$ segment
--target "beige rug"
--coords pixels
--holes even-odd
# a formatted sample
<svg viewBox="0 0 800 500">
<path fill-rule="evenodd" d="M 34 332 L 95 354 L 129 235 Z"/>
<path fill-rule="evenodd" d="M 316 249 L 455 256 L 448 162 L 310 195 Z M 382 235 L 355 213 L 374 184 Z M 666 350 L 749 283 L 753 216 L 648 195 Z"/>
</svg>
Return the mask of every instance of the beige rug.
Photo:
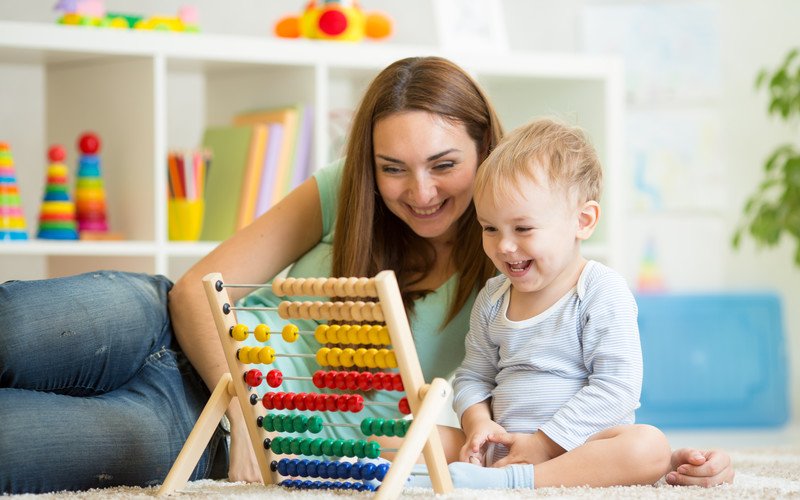
<svg viewBox="0 0 800 500">
<path fill-rule="evenodd" d="M 643 499 L 691 499 L 698 498 L 745 499 L 800 498 L 800 447 L 750 449 L 730 452 L 737 471 L 734 484 L 707 489 L 695 487 L 674 487 L 661 483 L 651 487 L 575 488 L 549 488 L 536 490 L 536 496 L 548 497 L 589 499 L 598 498 Z M 289 490 L 281 487 L 239 483 L 218 482 L 206 480 L 190 483 L 187 489 L 172 498 L 182 499 L 205 498 L 240 500 L 284 498 L 297 499 L 332 499 L 352 497 L 369 498 L 368 493 L 343 492 L 303 491 Z M 89 500 L 112 499 L 119 500 L 153 498 L 157 488 L 118 487 L 108 489 L 38 495 L 16 495 L 5 497 L 11 500 L 84 499 Z M 461 499 L 498 500 L 524 498 L 531 496 L 530 492 L 507 490 L 463 490 L 437 497 L 441 499 Z M 434 497 L 432 490 L 418 489 L 407 489 L 400 498 L 417 499 Z"/>
</svg>

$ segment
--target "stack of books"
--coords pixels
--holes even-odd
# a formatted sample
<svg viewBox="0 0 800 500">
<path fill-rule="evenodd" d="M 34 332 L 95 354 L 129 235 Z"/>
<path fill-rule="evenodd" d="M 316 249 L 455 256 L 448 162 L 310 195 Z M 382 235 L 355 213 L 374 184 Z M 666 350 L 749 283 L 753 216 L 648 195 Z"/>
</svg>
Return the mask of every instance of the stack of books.
<svg viewBox="0 0 800 500">
<path fill-rule="evenodd" d="M 205 215 L 200 239 L 207 241 L 221 241 L 252 222 L 308 177 L 311 173 L 311 149 L 313 130 L 313 109 L 303 103 L 274 109 L 246 112 L 235 116 L 231 125 L 209 127 L 204 132 L 203 147 L 210 152 L 211 160 L 205 192 Z"/>
</svg>

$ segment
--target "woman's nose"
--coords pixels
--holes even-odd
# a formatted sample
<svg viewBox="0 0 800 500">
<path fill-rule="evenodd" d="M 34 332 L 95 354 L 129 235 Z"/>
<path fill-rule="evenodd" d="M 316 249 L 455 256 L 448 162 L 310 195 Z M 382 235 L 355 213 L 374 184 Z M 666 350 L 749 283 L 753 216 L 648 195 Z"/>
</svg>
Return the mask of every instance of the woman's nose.
<svg viewBox="0 0 800 500">
<path fill-rule="evenodd" d="M 415 176 L 410 187 L 410 191 L 411 197 L 415 204 L 423 206 L 434 200 L 437 194 L 437 187 L 435 182 L 427 175 L 422 175 L 418 176 Z"/>
</svg>

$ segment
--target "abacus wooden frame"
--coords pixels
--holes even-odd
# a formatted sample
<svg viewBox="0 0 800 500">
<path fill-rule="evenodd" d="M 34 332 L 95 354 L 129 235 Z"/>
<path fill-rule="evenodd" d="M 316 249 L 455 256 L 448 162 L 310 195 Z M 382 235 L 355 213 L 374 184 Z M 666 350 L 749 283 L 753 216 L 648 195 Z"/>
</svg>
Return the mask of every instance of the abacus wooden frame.
<svg viewBox="0 0 800 500">
<path fill-rule="evenodd" d="M 388 330 L 407 397 L 414 419 L 375 498 L 397 498 L 421 451 L 425 459 L 435 493 L 449 493 L 453 488 L 436 422 L 451 392 L 449 384 L 442 378 L 434 379 L 430 385 L 425 384 L 395 274 L 391 271 L 383 271 L 374 278 L 358 280 L 368 284 L 360 291 L 375 290 Z M 236 355 L 238 344 L 229 334 L 236 321 L 235 312 L 223 313 L 223 306 L 232 304 L 225 288 L 217 289 L 217 282 L 224 283 L 221 273 L 212 273 L 205 276 L 202 281 L 223 348 L 230 372 L 222 376 L 160 489 L 157 495 L 168 495 L 185 486 L 190 475 L 230 402 L 234 398 L 238 399 L 245 419 L 249 437 L 255 453 L 264 484 L 274 484 L 275 478 L 270 468 L 272 452 L 264 449 L 262 444 L 268 436 L 265 430 L 255 425 L 260 406 L 249 404 L 250 391 L 239 374 L 244 372 Z M 308 278 L 317 281 L 317 290 L 325 290 L 328 296 L 335 286 L 321 286 L 323 281 L 329 285 L 340 279 L 334 278 Z"/>
</svg>

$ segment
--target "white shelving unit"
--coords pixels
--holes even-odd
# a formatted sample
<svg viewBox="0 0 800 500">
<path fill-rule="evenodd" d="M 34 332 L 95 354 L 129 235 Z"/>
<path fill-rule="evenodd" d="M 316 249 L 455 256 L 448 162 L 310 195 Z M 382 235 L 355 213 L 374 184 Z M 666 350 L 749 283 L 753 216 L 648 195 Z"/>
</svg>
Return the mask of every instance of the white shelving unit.
<svg viewBox="0 0 800 500">
<path fill-rule="evenodd" d="M 331 151 L 329 111 L 354 108 L 368 82 L 380 69 L 400 58 L 418 55 L 442 55 L 466 67 L 488 92 L 508 131 L 538 115 L 556 115 L 586 128 L 597 146 L 607 171 L 602 229 L 586 247 L 588 255 L 619 267 L 624 262 L 618 207 L 624 206 L 618 180 L 621 173 L 624 90 L 621 64 L 615 59 L 569 54 L 503 54 L 491 57 L 442 52 L 430 47 L 372 43 L 357 44 L 198 34 L 128 31 L 0 21 L 0 140 L 11 144 L 29 235 L 34 236 L 45 180 L 47 147 L 57 142 L 66 146 L 67 162 L 73 174 L 77 158 L 76 138 L 85 130 L 93 130 L 102 138 L 101 167 L 106 187 L 109 221 L 113 231 L 125 234 L 125 242 L 58 242 L 54 241 L 0 242 L 0 280 L 52 277 L 105 268 L 163 274 L 175 279 L 194 262 L 213 248 L 217 242 L 173 243 L 166 238 L 166 153 L 169 148 L 198 146 L 206 125 L 228 124 L 234 115 L 244 110 L 304 102 L 315 108 L 314 168 L 320 168 L 339 153 Z"/>
</svg>

